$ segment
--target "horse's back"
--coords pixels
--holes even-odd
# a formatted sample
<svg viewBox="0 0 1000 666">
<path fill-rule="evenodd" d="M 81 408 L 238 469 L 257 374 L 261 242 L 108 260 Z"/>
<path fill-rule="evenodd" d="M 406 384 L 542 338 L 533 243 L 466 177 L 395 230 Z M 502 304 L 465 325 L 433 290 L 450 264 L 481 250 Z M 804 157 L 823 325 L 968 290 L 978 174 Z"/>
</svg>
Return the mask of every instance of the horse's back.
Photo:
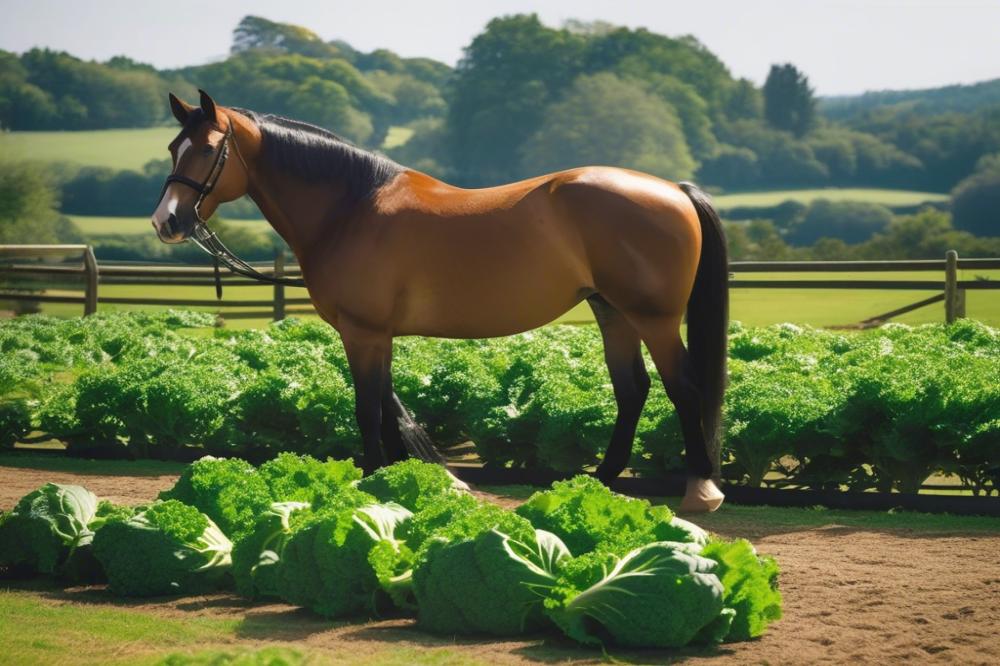
<svg viewBox="0 0 1000 666">
<path fill-rule="evenodd" d="M 697 214 L 689 199 L 675 184 L 646 174 L 607 167 L 591 167 L 570 170 L 497 187 L 470 190 L 454 187 L 412 171 L 381 198 L 378 224 L 371 247 L 393 258 L 387 263 L 398 296 L 394 304 L 399 332 L 459 337 L 479 337 L 508 334 L 546 323 L 592 293 L 600 293 L 616 306 L 637 311 L 671 313 L 684 311 L 697 265 L 701 240 Z M 339 263 L 353 275 L 364 275 L 369 266 L 372 280 L 379 279 L 374 262 L 355 251 Z"/>
</svg>

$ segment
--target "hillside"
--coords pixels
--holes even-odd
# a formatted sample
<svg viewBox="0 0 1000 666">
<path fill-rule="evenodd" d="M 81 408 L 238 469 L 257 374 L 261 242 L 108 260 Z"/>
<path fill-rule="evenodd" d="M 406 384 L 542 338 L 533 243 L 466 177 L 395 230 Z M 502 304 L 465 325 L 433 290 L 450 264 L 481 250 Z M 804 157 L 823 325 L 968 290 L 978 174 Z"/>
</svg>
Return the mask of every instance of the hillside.
<svg viewBox="0 0 1000 666">
<path fill-rule="evenodd" d="M 967 85 L 951 85 L 927 89 L 870 91 L 860 95 L 827 97 L 819 99 L 819 109 L 827 117 L 833 120 L 845 121 L 880 107 L 889 106 L 923 115 L 936 115 L 946 113 L 974 113 L 990 107 L 1000 106 L 1000 78 Z"/>
</svg>

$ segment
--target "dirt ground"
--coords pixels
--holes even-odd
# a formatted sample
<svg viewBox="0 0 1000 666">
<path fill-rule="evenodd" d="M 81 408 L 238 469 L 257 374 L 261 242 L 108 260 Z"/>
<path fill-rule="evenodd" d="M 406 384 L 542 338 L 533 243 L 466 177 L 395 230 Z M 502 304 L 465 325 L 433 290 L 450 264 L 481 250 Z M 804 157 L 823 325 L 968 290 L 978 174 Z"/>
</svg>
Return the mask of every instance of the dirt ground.
<svg viewBox="0 0 1000 666">
<path fill-rule="evenodd" d="M 757 641 L 696 650 L 668 652 L 612 652 L 613 659 L 644 663 L 688 661 L 704 664 L 786 663 L 821 664 L 866 663 L 931 663 L 1000 664 L 1000 533 L 925 532 L 906 529 L 864 529 L 833 524 L 817 527 L 774 527 L 749 524 L 734 525 L 722 519 L 724 509 L 699 523 L 726 536 L 751 538 L 759 550 L 777 557 L 781 567 L 781 588 L 785 599 L 784 617 Z M 23 583 L 17 589 L 34 589 L 53 603 L 111 604 L 145 612 L 182 617 L 201 615 L 245 618 L 240 639 L 252 644 L 281 640 L 319 649 L 350 644 L 352 654 L 376 653 L 389 643 L 400 648 L 449 647 L 478 660 L 507 664 L 544 661 L 605 662 L 600 651 L 582 652 L 565 639 L 548 636 L 522 640 L 457 640 L 433 637 L 415 629 L 413 620 L 397 619 L 374 622 L 331 622 L 289 605 L 250 603 L 228 594 L 140 603 L 119 601 L 100 588 L 55 589 L 40 583 Z M 96 476 L 0 467 L 0 509 L 10 509 L 19 497 L 47 481 L 82 484 L 101 497 L 124 503 L 147 501 L 174 482 L 174 476 Z M 508 505 L 514 501 L 480 493 Z"/>
</svg>

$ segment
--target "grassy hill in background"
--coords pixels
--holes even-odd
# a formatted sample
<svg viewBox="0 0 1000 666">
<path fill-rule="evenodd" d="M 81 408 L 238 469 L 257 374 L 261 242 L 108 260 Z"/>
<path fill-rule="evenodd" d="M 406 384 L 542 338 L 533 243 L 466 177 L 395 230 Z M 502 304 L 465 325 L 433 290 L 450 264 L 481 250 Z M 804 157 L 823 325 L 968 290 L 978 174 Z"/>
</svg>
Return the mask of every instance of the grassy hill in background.
<svg viewBox="0 0 1000 666">
<path fill-rule="evenodd" d="M 140 170 L 149 160 L 168 158 L 167 146 L 177 133 L 177 127 L 166 126 L 149 128 L 78 131 L 28 131 L 0 132 L 0 161 L 35 160 L 45 162 L 67 162 L 83 166 L 97 166 L 118 169 Z"/>
<path fill-rule="evenodd" d="M 923 115 L 935 115 L 945 113 L 969 113 L 1000 105 L 1000 78 L 968 85 L 951 85 L 928 89 L 871 91 L 860 95 L 828 97 L 819 99 L 819 110 L 828 118 L 840 121 L 844 121 L 881 107 L 893 106 Z"/>
</svg>

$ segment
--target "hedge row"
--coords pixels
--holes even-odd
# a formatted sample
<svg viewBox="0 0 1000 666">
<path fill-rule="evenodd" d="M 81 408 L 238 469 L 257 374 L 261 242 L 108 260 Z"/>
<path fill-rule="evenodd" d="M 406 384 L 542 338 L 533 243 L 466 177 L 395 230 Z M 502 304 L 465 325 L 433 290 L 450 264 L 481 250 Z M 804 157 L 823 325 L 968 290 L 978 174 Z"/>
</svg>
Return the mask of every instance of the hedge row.
<svg viewBox="0 0 1000 666">
<path fill-rule="evenodd" d="M 359 452 L 349 371 L 337 333 L 321 322 L 288 320 L 262 330 L 191 332 L 182 329 L 212 326 L 212 317 L 198 312 L 104 314 L 73 320 L 28 316 L 0 324 L 0 444 L 8 446 L 37 429 L 65 441 L 71 451 L 94 455 L 177 457 L 192 447 L 211 454 L 262 457 L 285 450 L 322 456 L 347 457 Z M 804 487 L 915 491 L 935 471 L 955 473 L 980 493 L 1000 490 L 1000 332 L 979 323 L 964 319 L 954 325 L 886 326 L 875 331 L 845 334 L 789 325 L 752 329 L 733 323 L 730 334 L 730 383 L 726 403 L 723 476 L 757 486 L 775 468 Z M 615 404 L 596 327 L 550 327 L 517 336 L 490 340 L 398 339 L 394 365 L 395 389 L 437 442 L 447 445 L 472 440 L 486 465 L 537 466 L 570 473 L 600 461 L 615 419 Z M 638 473 L 654 476 L 683 468 L 683 446 L 673 410 L 648 362 L 654 386 L 640 422 L 632 466 Z"/>
</svg>

